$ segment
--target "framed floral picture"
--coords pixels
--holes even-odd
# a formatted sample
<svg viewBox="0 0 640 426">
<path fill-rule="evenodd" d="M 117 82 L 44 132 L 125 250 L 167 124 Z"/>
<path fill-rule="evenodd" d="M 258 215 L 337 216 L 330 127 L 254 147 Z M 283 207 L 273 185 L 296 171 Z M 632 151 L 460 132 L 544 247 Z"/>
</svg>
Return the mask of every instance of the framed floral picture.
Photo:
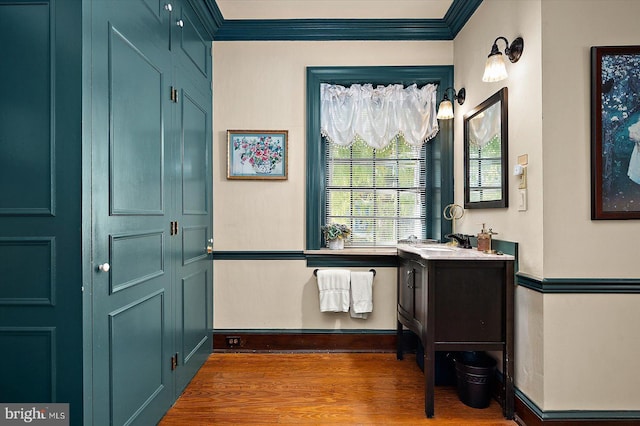
<svg viewBox="0 0 640 426">
<path fill-rule="evenodd" d="M 279 180 L 286 180 L 288 168 L 288 131 L 284 130 L 269 131 L 239 130 L 227 130 L 227 179 Z"/>
<path fill-rule="evenodd" d="M 607 46 L 591 48 L 592 81 L 591 94 L 591 170 L 592 220 L 607 219 L 640 219 L 640 46 Z"/>
</svg>

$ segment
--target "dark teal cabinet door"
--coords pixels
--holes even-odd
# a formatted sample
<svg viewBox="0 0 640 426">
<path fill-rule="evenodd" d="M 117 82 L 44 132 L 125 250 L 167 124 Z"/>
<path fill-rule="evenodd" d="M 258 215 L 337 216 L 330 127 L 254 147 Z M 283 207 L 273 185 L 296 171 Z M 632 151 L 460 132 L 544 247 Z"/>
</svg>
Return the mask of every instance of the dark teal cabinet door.
<svg viewBox="0 0 640 426">
<path fill-rule="evenodd" d="M 82 425 L 82 334 L 81 203 L 81 129 L 80 125 L 81 97 L 81 30 L 82 10 L 70 1 L 0 1 L 0 38 L 2 49 L 0 76 L 3 87 L 0 97 L 0 361 L 2 365 L 0 377 L 0 401 L 7 403 L 70 403 L 72 425 Z"/>
<path fill-rule="evenodd" d="M 209 82 L 208 86 L 210 87 L 211 71 L 211 42 L 207 37 L 205 28 L 199 20 L 196 15 L 188 0 L 184 0 L 183 2 L 175 4 L 172 27 L 171 48 L 175 61 L 177 67 L 194 81 Z"/>
<path fill-rule="evenodd" d="M 171 8 L 152 0 L 134 0 L 122 9 L 122 1 L 94 1 L 93 36 L 92 116 L 93 302 L 93 424 L 153 424 L 159 420 L 191 379 L 211 351 L 212 297 L 212 263 L 206 248 L 212 235 L 211 104 L 210 67 L 210 43 L 199 37 L 191 20 L 177 25 L 185 5 L 174 1 Z M 206 55 L 197 64 L 183 54 L 178 54 L 171 46 L 186 39 L 192 50 L 198 42 Z"/>
<path fill-rule="evenodd" d="M 211 91 L 208 85 L 198 87 L 187 78 L 177 79 L 180 89 L 176 120 L 178 124 L 178 153 L 179 163 L 176 190 L 178 209 L 176 213 L 180 227 L 180 241 L 176 248 L 176 343 L 180 364 L 176 372 L 176 393 L 179 394 L 204 362 L 212 349 L 210 330 L 212 326 L 212 262 L 207 252 L 207 246 L 211 245 L 212 231 L 212 213 L 211 186 L 212 180 L 211 157 Z"/>
<path fill-rule="evenodd" d="M 212 236 L 212 134 L 211 44 L 205 36 L 205 31 L 188 1 L 175 4 L 173 18 L 171 44 L 178 98 L 174 114 L 176 150 L 175 155 L 176 160 L 175 195 L 176 217 L 180 225 L 180 242 L 175 247 L 175 298 L 176 350 L 178 355 L 179 365 L 175 372 L 175 383 L 176 395 L 180 394 L 212 351 L 211 333 L 212 325 L 212 261 L 206 250 Z"/>
<path fill-rule="evenodd" d="M 169 127 L 171 120 L 170 92 L 172 75 L 172 66 L 167 47 L 169 43 L 169 14 L 153 2 L 136 0 L 131 2 L 105 1 L 94 1 L 93 37 L 92 150 L 93 267 L 93 425 L 155 424 L 174 400 L 171 358 L 173 354 L 172 311 L 173 305 L 170 218 L 172 197 L 168 162 L 172 158 Z"/>
</svg>

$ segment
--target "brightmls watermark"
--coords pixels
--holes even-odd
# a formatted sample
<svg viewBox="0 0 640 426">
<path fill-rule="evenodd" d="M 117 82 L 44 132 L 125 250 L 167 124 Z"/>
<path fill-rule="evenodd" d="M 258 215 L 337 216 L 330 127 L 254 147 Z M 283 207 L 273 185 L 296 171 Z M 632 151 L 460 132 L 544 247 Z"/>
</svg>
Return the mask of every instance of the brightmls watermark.
<svg viewBox="0 0 640 426">
<path fill-rule="evenodd" d="M 52 425 L 61 426 L 69 426 L 69 403 L 33 404 L 28 403 L 20 404 L 6 404 L 0 403 L 0 426 L 12 426 L 30 424 L 44 426 Z"/>
</svg>

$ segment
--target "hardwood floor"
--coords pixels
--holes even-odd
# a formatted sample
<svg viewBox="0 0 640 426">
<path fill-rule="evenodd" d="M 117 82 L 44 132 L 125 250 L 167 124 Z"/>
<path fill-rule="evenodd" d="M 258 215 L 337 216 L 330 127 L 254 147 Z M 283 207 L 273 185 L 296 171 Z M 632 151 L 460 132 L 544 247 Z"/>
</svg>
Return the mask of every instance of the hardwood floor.
<svg viewBox="0 0 640 426">
<path fill-rule="evenodd" d="M 309 425 L 517 425 L 514 421 L 504 420 L 500 405 L 493 400 L 487 409 L 470 408 L 459 401 L 454 387 L 436 386 L 435 403 L 435 418 L 427 419 L 424 415 L 424 376 L 416 364 L 414 355 L 408 354 L 403 361 L 397 361 L 393 353 L 296 353 L 292 354 L 270 353 L 216 353 L 211 356 L 161 422 L 161 426 L 184 425 L 267 425 L 274 424 Z"/>
</svg>

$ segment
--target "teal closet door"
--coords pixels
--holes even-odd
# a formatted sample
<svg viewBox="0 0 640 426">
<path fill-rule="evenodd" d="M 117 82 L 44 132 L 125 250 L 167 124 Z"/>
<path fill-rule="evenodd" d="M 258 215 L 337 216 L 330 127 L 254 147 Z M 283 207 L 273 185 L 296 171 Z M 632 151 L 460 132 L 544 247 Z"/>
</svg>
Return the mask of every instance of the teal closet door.
<svg viewBox="0 0 640 426">
<path fill-rule="evenodd" d="M 168 163 L 172 157 L 168 131 L 171 120 L 170 96 L 172 67 L 168 49 L 170 13 L 157 1 L 102 1 L 93 2 L 93 102 L 92 167 L 93 250 L 93 425 L 155 424 L 173 402 L 172 358 L 173 354 L 172 309 L 173 304 L 172 265 L 170 259 L 172 198 Z"/>
<path fill-rule="evenodd" d="M 199 88 L 191 83 L 189 79 L 180 79 L 179 106 L 177 110 L 179 161 L 179 174 L 176 192 L 179 208 L 177 213 L 181 237 L 176 248 L 178 253 L 176 260 L 176 288 L 175 297 L 176 345 L 180 364 L 176 372 L 176 393 L 180 394 L 211 352 L 212 344 L 210 332 L 212 325 L 212 262 L 206 247 L 211 245 L 212 231 L 212 213 L 211 186 L 212 178 L 211 155 L 211 97 L 207 87 Z"/>
<path fill-rule="evenodd" d="M 81 43 L 81 9 L 70 1 L 0 1 L 0 38 L 2 45 L 0 76 L 3 86 L 0 102 L 0 359 L 3 367 L 0 376 L 0 401 L 4 403 L 31 403 L 70 403 L 71 425 L 82 425 L 82 324 L 81 213 Z"/>
<path fill-rule="evenodd" d="M 172 47 L 178 95 L 174 118 L 176 130 L 176 155 L 178 165 L 175 190 L 176 206 L 181 238 L 176 248 L 177 254 L 175 264 L 176 287 L 175 298 L 176 349 L 180 365 L 176 370 L 176 396 L 181 393 L 211 352 L 212 348 L 211 334 L 212 324 L 212 260 L 207 251 L 212 235 L 212 134 L 211 43 L 204 36 L 204 31 L 186 0 L 175 9 L 175 21 L 180 25 L 174 25 L 172 33 Z"/>
</svg>

